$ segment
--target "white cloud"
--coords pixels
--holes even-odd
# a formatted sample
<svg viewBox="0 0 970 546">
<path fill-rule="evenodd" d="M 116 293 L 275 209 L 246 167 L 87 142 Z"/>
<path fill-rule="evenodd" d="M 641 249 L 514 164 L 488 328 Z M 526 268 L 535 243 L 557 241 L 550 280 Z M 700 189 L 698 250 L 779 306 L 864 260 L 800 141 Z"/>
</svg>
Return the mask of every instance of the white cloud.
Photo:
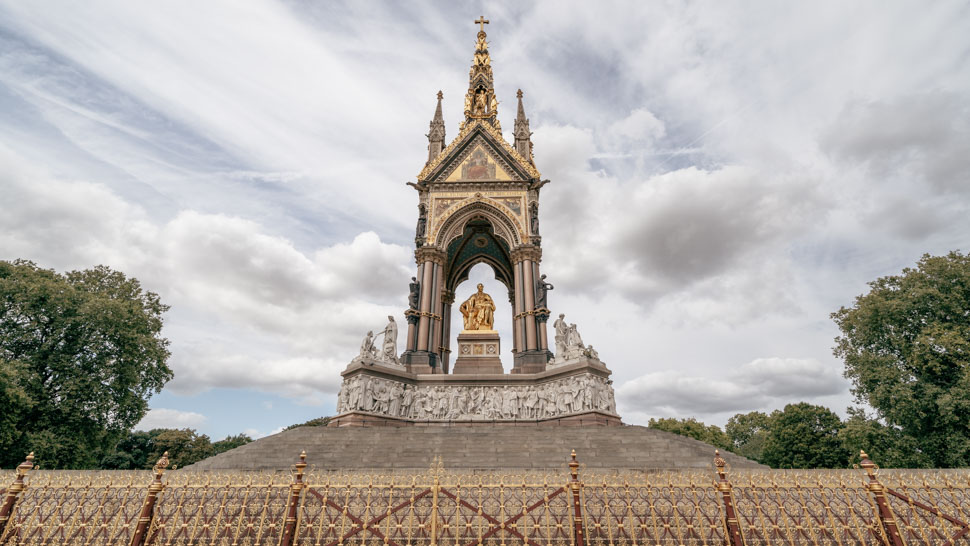
<svg viewBox="0 0 970 546">
<path fill-rule="evenodd" d="M 778 358 L 757 358 L 732 370 L 709 376 L 690 376 L 673 370 L 647 374 L 623 383 L 616 390 L 618 402 L 624 409 L 650 417 L 685 416 L 746 412 L 758 409 L 778 409 L 786 403 L 842 394 L 849 388 L 837 370 L 812 359 Z"/>
<path fill-rule="evenodd" d="M 171 305 L 176 324 L 163 332 L 173 341 L 172 365 L 176 378 L 168 387 L 177 392 L 199 393 L 215 386 L 250 388 L 293 395 L 308 404 L 321 404 L 320 392 L 335 393 L 345 358 L 359 342 L 358 333 L 382 324 L 388 314 L 399 314 L 405 303 L 391 307 L 380 302 L 393 297 L 395 287 L 407 286 L 409 253 L 404 247 L 384 243 L 372 232 L 359 234 L 353 240 L 303 253 L 282 237 L 270 235 L 255 221 L 185 210 L 161 226 L 149 221 L 138 207 L 128 204 L 104 186 L 81 181 L 63 181 L 28 165 L 11 151 L 0 148 L 0 184 L 13 199 L 0 206 L 0 257 L 7 259 L 27 256 L 46 266 L 57 264 L 61 268 L 83 268 L 102 263 L 139 278 L 147 289 L 160 293 L 164 302 Z"/>
<path fill-rule="evenodd" d="M 186 428 L 198 428 L 202 426 L 207 422 L 207 418 L 202 414 L 194 412 L 163 408 L 151 408 L 145 416 L 133 429 L 138 430 L 147 431 L 158 428 L 173 428 L 177 429 Z"/>
</svg>

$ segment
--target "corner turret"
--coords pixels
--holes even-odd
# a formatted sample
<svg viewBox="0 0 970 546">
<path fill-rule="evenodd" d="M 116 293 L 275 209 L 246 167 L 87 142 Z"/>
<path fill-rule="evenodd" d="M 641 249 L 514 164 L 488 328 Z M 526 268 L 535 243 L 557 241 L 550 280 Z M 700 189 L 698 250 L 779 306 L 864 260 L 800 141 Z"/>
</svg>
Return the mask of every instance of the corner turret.
<svg viewBox="0 0 970 546">
<path fill-rule="evenodd" d="M 430 124 L 429 134 L 427 136 L 429 140 L 428 148 L 429 152 L 428 162 L 431 161 L 441 153 L 444 147 L 445 135 L 445 126 L 442 114 L 442 104 L 443 94 L 440 90 L 437 94 L 437 104 L 434 116 Z"/>
<path fill-rule="evenodd" d="M 521 157 L 529 161 L 534 165 L 534 159 L 532 153 L 531 133 L 528 118 L 526 118 L 522 101 L 523 93 L 520 88 L 517 92 L 518 106 L 516 119 L 515 119 L 513 132 L 515 149 Z"/>
</svg>

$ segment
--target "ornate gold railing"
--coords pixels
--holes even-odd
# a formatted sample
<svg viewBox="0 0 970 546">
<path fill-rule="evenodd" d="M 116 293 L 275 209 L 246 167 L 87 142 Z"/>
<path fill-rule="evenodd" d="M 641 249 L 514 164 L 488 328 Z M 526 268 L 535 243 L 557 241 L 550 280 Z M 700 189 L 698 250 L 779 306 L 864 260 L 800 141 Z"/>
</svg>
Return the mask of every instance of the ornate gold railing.
<svg viewBox="0 0 970 546">
<path fill-rule="evenodd" d="M 437 461 L 427 472 L 374 474 L 326 472 L 308 467 L 304 452 L 290 473 L 166 472 L 168 460 L 164 456 L 147 477 L 144 471 L 34 471 L 31 456 L 0 484 L 0 544 L 249 545 L 475 545 L 479 544 L 584 545 L 881 545 L 889 546 L 970 544 L 970 470 L 881 472 L 864 454 L 860 470 L 781 471 L 777 470 L 728 472 L 723 459 L 716 455 L 712 472 L 587 473 L 573 457 L 566 467 L 547 473 L 451 473 Z"/>
</svg>

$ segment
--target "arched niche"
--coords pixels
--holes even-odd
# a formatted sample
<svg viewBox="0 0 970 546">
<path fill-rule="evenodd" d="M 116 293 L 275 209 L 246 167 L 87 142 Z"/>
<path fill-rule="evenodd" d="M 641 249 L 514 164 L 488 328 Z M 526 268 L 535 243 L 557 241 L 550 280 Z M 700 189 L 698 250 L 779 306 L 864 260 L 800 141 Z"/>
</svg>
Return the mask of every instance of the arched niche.
<svg viewBox="0 0 970 546">
<path fill-rule="evenodd" d="M 495 273 L 495 278 L 505 285 L 511 295 L 514 290 L 514 269 L 512 265 L 509 246 L 504 239 L 496 235 L 494 227 L 484 216 L 471 219 L 465 224 L 460 236 L 453 238 L 447 247 L 447 276 L 445 280 L 445 288 L 453 292 L 459 284 L 467 280 L 470 269 L 480 263 L 487 263 Z"/>
<path fill-rule="evenodd" d="M 437 231 L 435 239 L 439 248 L 446 251 L 454 240 L 464 236 L 466 226 L 473 222 L 484 221 L 491 225 L 493 234 L 505 242 L 506 248 L 514 248 L 522 244 L 523 231 L 512 211 L 503 205 L 494 201 L 478 199 L 457 205 L 457 209 L 448 217 Z"/>
</svg>

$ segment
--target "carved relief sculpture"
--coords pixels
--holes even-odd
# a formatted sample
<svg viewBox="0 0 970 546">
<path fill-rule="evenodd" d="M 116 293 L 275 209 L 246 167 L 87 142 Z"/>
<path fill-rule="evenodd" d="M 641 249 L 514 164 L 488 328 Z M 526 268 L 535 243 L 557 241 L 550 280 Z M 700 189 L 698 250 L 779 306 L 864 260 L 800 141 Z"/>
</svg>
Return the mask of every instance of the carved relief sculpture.
<svg viewBox="0 0 970 546">
<path fill-rule="evenodd" d="M 451 385 L 447 386 L 409 385 L 394 380 L 358 375 L 345 380 L 338 396 L 338 413 L 362 411 L 400 418 L 419 420 L 532 420 L 554 418 L 583 412 L 598 411 L 615 414 L 615 401 L 610 380 L 593 374 L 584 373 L 536 385 L 490 386 Z"/>
</svg>

